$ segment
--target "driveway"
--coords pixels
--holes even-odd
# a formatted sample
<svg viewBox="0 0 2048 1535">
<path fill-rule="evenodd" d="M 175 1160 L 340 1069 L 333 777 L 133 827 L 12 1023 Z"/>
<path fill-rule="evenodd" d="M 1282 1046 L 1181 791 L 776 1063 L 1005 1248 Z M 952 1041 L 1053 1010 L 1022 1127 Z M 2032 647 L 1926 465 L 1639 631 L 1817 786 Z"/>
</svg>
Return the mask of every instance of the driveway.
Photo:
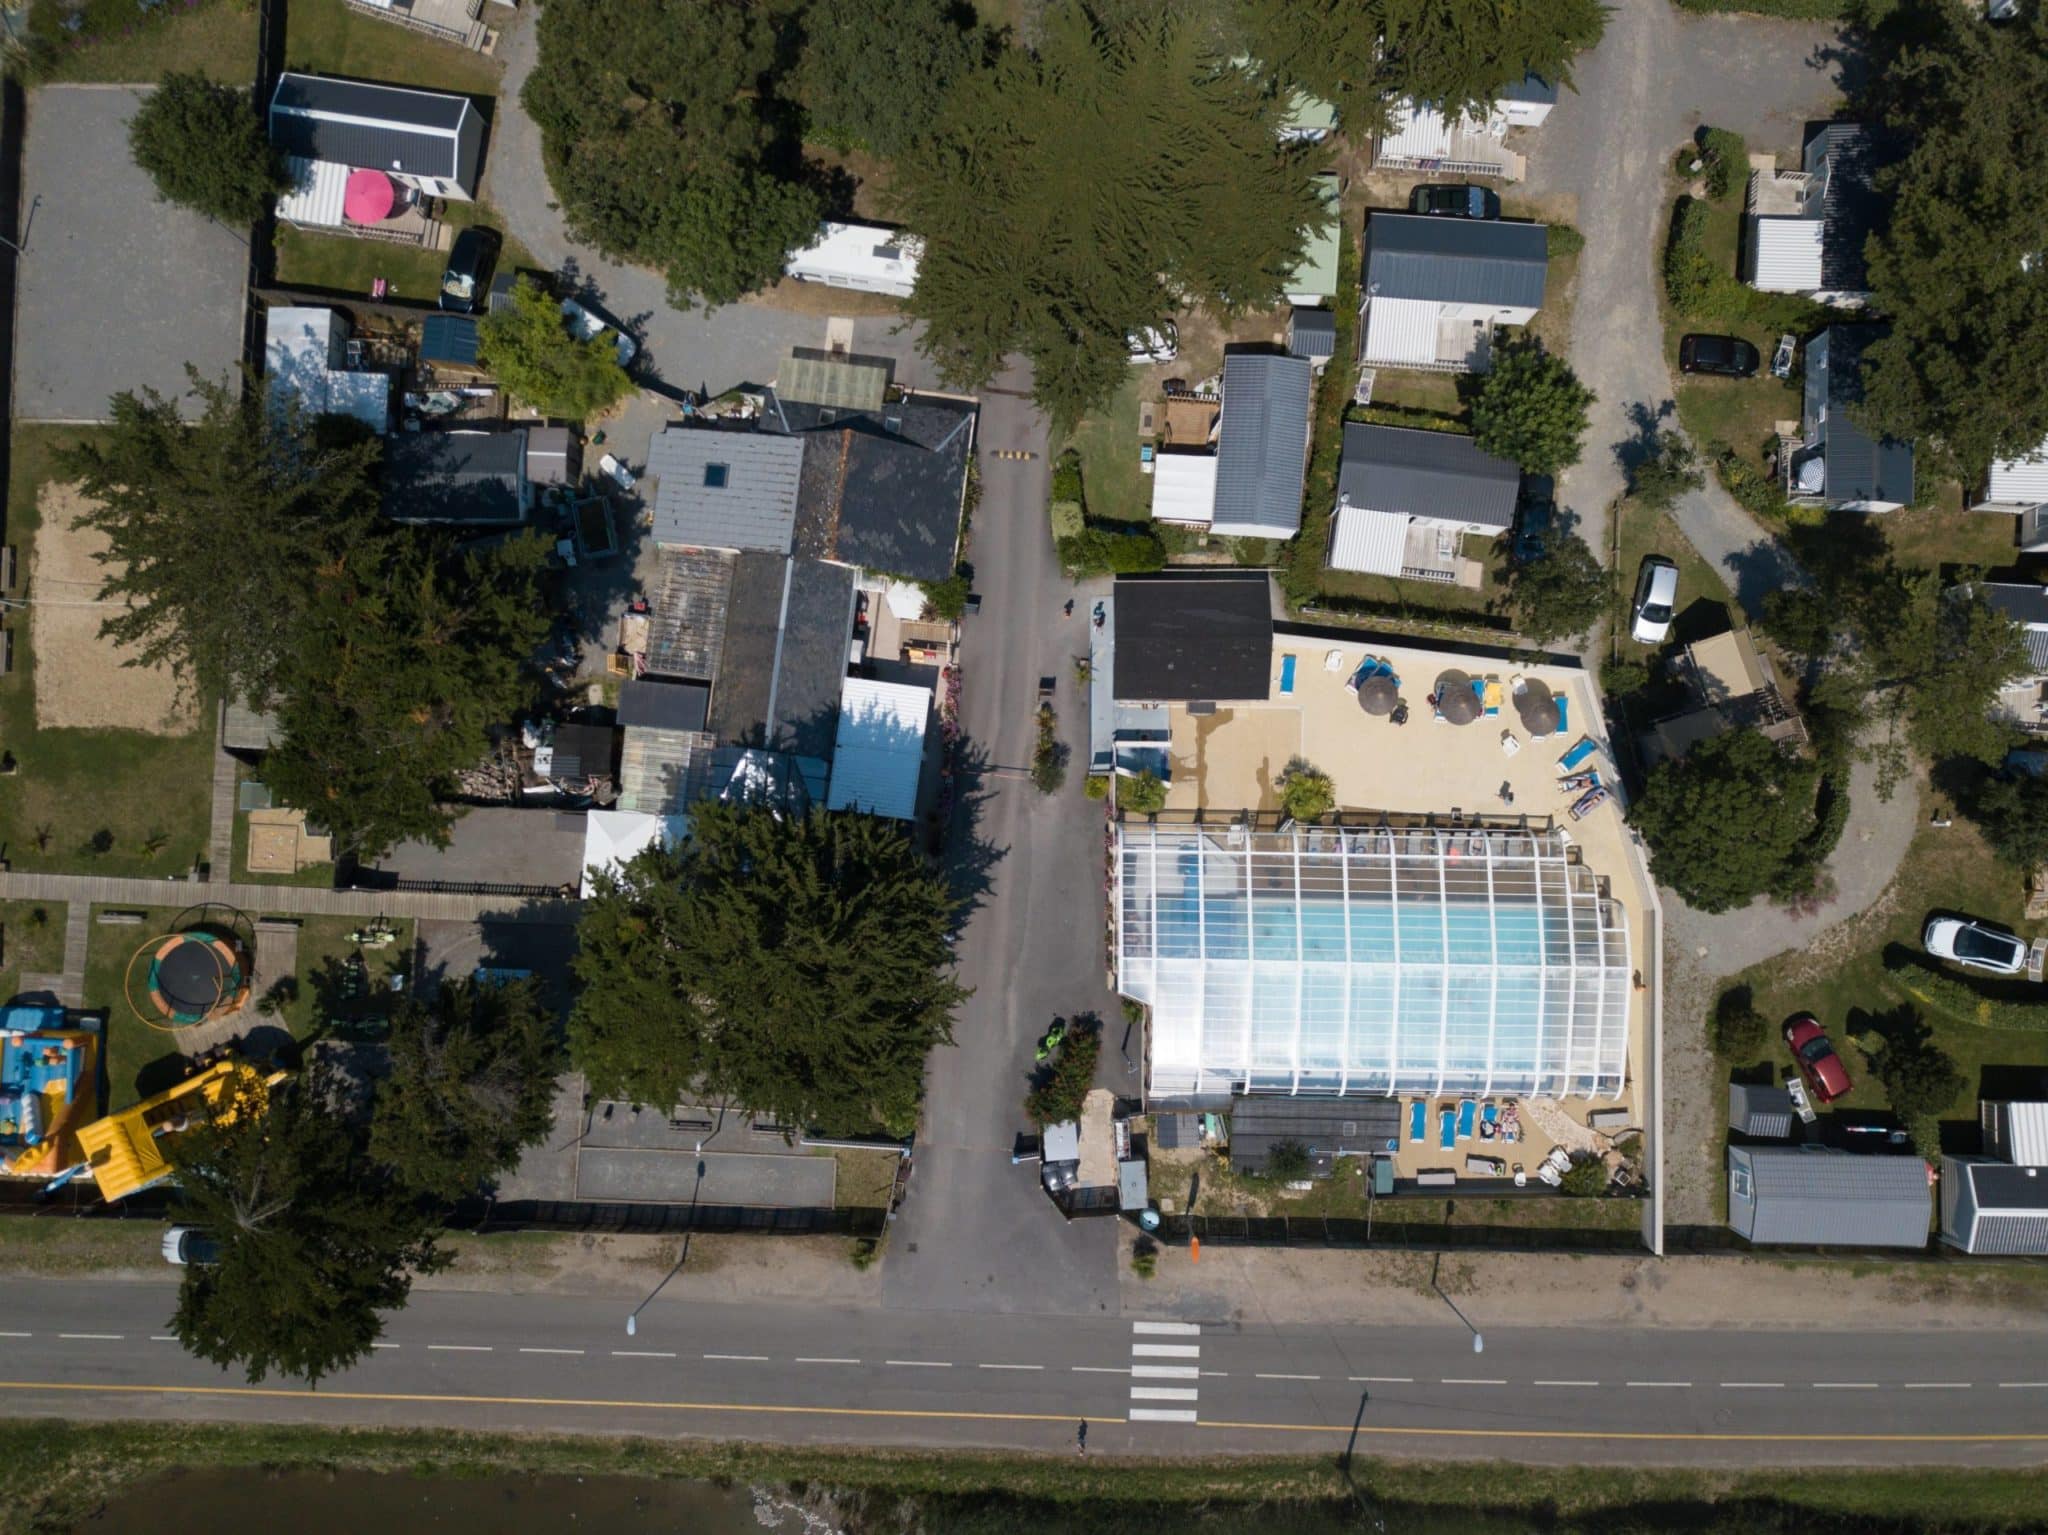
<svg viewBox="0 0 2048 1535">
<path fill-rule="evenodd" d="M 1081 797 L 1078 771 L 1058 798 L 1041 797 L 1028 781 L 1037 677 L 1060 674 L 1062 732 L 1085 761 L 1085 710 L 1071 680 L 1071 657 L 1085 653 L 1084 603 L 1070 620 L 1060 610 L 1070 591 L 1053 557 L 1046 521 L 1048 426 L 1029 402 L 1030 375 L 1016 364 L 982 390 L 978 434 L 981 493 L 967 552 L 984 605 L 964 637 L 962 713 L 968 756 L 983 766 L 967 779 L 953 843 L 957 875 L 977 900 L 959 944 L 961 976 L 976 991 L 957 1019 L 955 1046 L 933 1053 L 910 1191 L 891 1235 L 882 1295 L 890 1307 L 1065 1312 L 1114 1310 L 1117 1294 L 1115 1221 L 1063 1222 L 1038 1190 L 1034 1168 L 1009 1165 L 1035 1042 L 1053 1017 L 1093 1009 L 1114 1020 L 1108 1042 L 1118 1087 L 1127 1080 L 1113 1048 L 1122 1028 L 1103 976 L 1100 813 Z M 770 378 L 792 345 L 825 345 L 826 319 L 744 302 L 710 311 L 671 308 L 660 274 L 609 260 L 569 239 L 542 167 L 538 132 L 516 101 L 536 58 L 532 12 L 508 29 L 501 46 L 508 70 L 496 117 L 486 192 L 536 258 L 577 275 L 598 303 L 639 335 L 650 367 L 669 387 L 720 389 Z M 853 317 L 851 350 L 895 358 L 897 382 L 931 388 L 939 382 L 896 315 Z M 644 463 L 645 440 L 625 428 L 616 434 L 634 463 Z M 1026 451 L 1030 459 L 996 458 L 997 451 Z"/>
<path fill-rule="evenodd" d="M 1611 10 L 1603 42 L 1575 63 L 1576 93 L 1566 92 L 1533 141 L 1527 190 L 1536 196 L 1569 198 L 1585 241 L 1572 337 L 1572 365 L 1598 396 L 1583 461 L 1563 476 L 1560 499 L 1579 514 L 1581 533 L 1603 552 L 1609 535 L 1608 509 L 1624 490 L 1627 467 L 1645 437 L 1645 421 L 1675 424 L 1672 379 L 1663 353 L 1658 266 L 1672 189 L 1667 169 L 1672 155 L 1702 121 L 1741 132 L 1753 151 L 1796 149 L 1805 120 L 1827 116 L 1842 95 L 1831 27 L 1749 18 L 1688 16 L 1664 0 L 1625 0 Z M 1766 592 L 1804 577 L 1788 553 L 1711 478 L 1706 487 L 1680 500 L 1673 515 L 1689 541 L 1722 575 L 1743 608 L 1754 617 Z"/>
</svg>

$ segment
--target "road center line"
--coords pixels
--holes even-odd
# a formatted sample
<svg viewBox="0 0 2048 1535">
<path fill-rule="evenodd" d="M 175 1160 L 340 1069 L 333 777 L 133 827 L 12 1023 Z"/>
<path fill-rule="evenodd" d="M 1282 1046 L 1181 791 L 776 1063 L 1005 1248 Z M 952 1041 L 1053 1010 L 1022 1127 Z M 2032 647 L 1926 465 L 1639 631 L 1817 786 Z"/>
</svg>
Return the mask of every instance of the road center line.
<svg viewBox="0 0 2048 1535">
<path fill-rule="evenodd" d="M 2048 1381 L 2040 1381 L 2036 1382 L 1998 1382 L 2000 1389 L 2048 1389 Z"/>
<path fill-rule="evenodd" d="M 1877 1389 L 1876 1383 L 1862 1382 L 1814 1382 L 1814 1389 Z"/>
<path fill-rule="evenodd" d="M 1320 1375 L 1255 1372 L 1255 1378 L 1273 1380 L 1312 1381 L 1317 1381 L 1321 1379 Z"/>
<path fill-rule="evenodd" d="M 1638 1381 L 1632 1380 L 1625 1382 L 1626 1386 L 1633 1388 L 1690 1388 L 1693 1383 L 1689 1381 Z"/>
<path fill-rule="evenodd" d="M 162 1341 L 175 1342 L 180 1341 L 173 1335 L 151 1335 L 150 1341 Z M 398 1347 L 395 1345 L 372 1344 L 372 1348 L 385 1347 Z"/>
<path fill-rule="evenodd" d="M 1042 1371 L 1045 1367 L 1041 1364 L 987 1363 L 980 1363 L 977 1367 L 984 1370 L 1015 1371 Z"/>
<path fill-rule="evenodd" d="M 671 1352 L 647 1351 L 625 1351 L 613 1350 L 611 1356 L 616 1357 L 673 1359 L 678 1356 Z"/>
<path fill-rule="evenodd" d="M 1142 1369 L 1145 1374 L 1155 1374 L 1159 1367 L 1110 1367 L 1072 1366 L 1070 1370 L 1080 1373 L 1099 1373 L 1136 1374 Z M 1193 1370 L 1189 1369 L 1187 1374 L 1194 1374 Z"/>
<path fill-rule="evenodd" d="M 58 1333 L 59 1340 L 106 1341 L 121 1341 L 125 1335 L 117 1334 L 82 1333 Z"/>
<path fill-rule="evenodd" d="M 25 1339 L 33 1337 L 33 1333 L 24 1331 L 0 1331 L 0 1338 L 17 1339 Z"/>
<path fill-rule="evenodd" d="M 1723 1389 L 1783 1389 L 1784 1382 L 1759 1382 L 1737 1381 L 1719 1383 Z"/>
<path fill-rule="evenodd" d="M 1483 1378 L 1442 1378 L 1440 1383 L 1450 1385 L 1499 1385 L 1503 1386 L 1509 1383 L 1505 1379 Z"/>
<path fill-rule="evenodd" d="M 1596 1380 L 1564 1379 L 1539 1379 L 1532 1382 L 1536 1387 L 1597 1388 L 1600 1383 Z"/>
<path fill-rule="evenodd" d="M 937 1368 L 953 1368 L 951 1361 L 933 1361 L 889 1359 L 884 1362 L 891 1366 Z"/>
<path fill-rule="evenodd" d="M 1404 1384 L 1413 1383 L 1413 1377 L 1391 1377 L 1353 1376 L 1348 1378 L 1351 1382 L 1379 1383 L 1400 1383 Z"/>
<path fill-rule="evenodd" d="M 1910 1382 L 1905 1384 L 1904 1389 L 1970 1389 L 1970 1382 L 1922 1382 L 1914 1383 Z"/>
<path fill-rule="evenodd" d="M 580 1356 L 584 1354 L 586 1350 L 580 1349 L 545 1347 L 530 1347 L 522 1346 L 517 1350 L 523 1354 L 567 1355 Z"/>
<path fill-rule="evenodd" d="M 742 1362 L 768 1362 L 768 1356 L 743 1355 L 716 1353 L 707 1353 L 701 1356 L 707 1360 Z"/>
<path fill-rule="evenodd" d="M 805 1363 L 843 1365 L 858 1365 L 861 1361 L 856 1358 L 825 1356 L 798 1356 L 794 1362 Z"/>
<path fill-rule="evenodd" d="M 403 1346 L 396 1343 L 380 1342 L 376 1342 L 371 1345 L 372 1350 L 397 1350 Z"/>
<path fill-rule="evenodd" d="M 489 1346 L 463 1345 L 430 1344 L 426 1346 L 431 1351 L 489 1352 L 493 1349 Z"/>
</svg>

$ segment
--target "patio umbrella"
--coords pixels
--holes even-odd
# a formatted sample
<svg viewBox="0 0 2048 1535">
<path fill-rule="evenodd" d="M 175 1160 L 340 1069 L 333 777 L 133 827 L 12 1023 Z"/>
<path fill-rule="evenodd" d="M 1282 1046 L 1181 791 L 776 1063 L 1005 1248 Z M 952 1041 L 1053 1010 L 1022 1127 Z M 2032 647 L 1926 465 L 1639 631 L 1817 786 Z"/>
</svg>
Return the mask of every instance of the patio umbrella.
<svg viewBox="0 0 2048 1535">
<path fill-rule="evenodd" d="M 1515 709 L 1525 729 L 1533 736 L 1543 736 L 1553 733 L 1559 726 L 1559 712 L 1555 698 L 1550 689 L 1542 681 L 1526 680 L 1516 687 L 1513 696 Z"/>
<path fill-rule="evenodd" d="M 1457 725 L 1469 724 L 1481 714 L 1481 701 L 1473 690 L 1472 679 L 1464 672 L 1453 669 L 1442 674 L 1435 685 L 1436 707 L 1446 720 Z"/>
<path fill-rule="evenodd" d="M 1400 698 L 1398 686 L 1392 677 L 1383 673 L 1366 678 L 1359 686 L 1356 696 L 1361 707 L 1368 715 L 1381 716 L 1391 715 Z"/>
<path fill-rule="evenodd" d="M 378 169 L 363 168 L 352 170 L 345 184 L 343 210 L 345 219 L 361 224 L 375 224 L 389 217 L 396 202 L 396 190 L 390 178 Z"/>
</svg>

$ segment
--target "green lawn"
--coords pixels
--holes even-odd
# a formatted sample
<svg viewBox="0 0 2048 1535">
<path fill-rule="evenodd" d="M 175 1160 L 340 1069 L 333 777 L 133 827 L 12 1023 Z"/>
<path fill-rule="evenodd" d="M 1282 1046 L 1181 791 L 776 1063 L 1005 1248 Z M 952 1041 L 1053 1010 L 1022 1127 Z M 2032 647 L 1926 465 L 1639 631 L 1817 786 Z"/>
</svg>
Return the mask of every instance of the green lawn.
<svg viewBox="0 0 2048 1535">
<path fill-rule="evenodd" d="M 105 1051 L 110 1110 L 122 1108 L 171 1084 L 183 1075 L 184 1058 L 172 1034 L 141 1021 L 127 999 L 127 978 L 134 964 L 133 994 L 142 1001 L 147 960 L 136 961 L 137 951 L 172 928 L 184 907 L 93 907 L 83 994 L 87 1008 L 104 1008 L 108 1014 Z M 396 921 L 397 939 L 389 948 L 362 950 L 368 979 L 362 996 L 346 1000 L 338 995 L 340 965 L 361 947 L 347 937 L 363 925 L 355 918 L 311 916 L 301 919 L 297 969 L 287 986 L 276 1021 L 302 1040 L 314 1034 L 323 1015 L 363 1024 L 387 1016 L 395 995 L 388 986 L 394 973 L 405 972 L 410 983 L 413 930 L 411 920 Z M 111 925 L 97 921 L 100 910 L 144 910 L 142 924 Z M 260 973 L 255 975 L 256 1002 L 281 979 Z M 261 913 L 247 912 L 252 923 Z"/>
<path fill-rule="evenodd" d="M 1440 417 L 1466 425 L 1470 412 L 1461 395 L 1461 375 L 1437 372 L 1383 369 L 1376 372 L 1371 405 L 1367 407 L 1353 407 L 1347 418 L 1360 419 L 1379 419 L 1381 424 L 1400 424 L 1396 421 L 1373 414 L 1387 411 L 1412 412 L 1424 417 Z M 1417 425 L 1428 427 L 1435 423 L 1418 420 Z"/>
<path fill-rule="evenodd" d="M 1453 1199 L 1369 1199 L 1365 1159 L 1341 1159 L 1331 1178 L 1314 1180 L 1307 1191 L 1288 1192 L 1275 1180 L 1236 1174 L 1222 1157 L 1212 1157 L 1199 1164 L 1200 1186 L 1196 1213 L 1207 1216 L 1261 1215 L 1364 1220 L 1370 1203 L 1376 1221 L 1416 1225 L 1452 1222 L 1463 1225 L 1544 1226 L 1632 1230 L 1641 1224 L 1642 1207 L 1627 1199 L 1553 1198 L 1492 1199 L 1464 1196 Z M 1154 1166 L 1154 1191 L 1174 1198 L 1199 1170 L 1193 1165 Z"/>
<path fill-rule="evenodd" d="M 54 83 L 157 82 L 168 71 L 200 71 L 218 80 L 245 84 L 253 81 L 258 70 L 256 0 L 208 0 L 196 9 L 173 11 L 159 19 L 138 21 L 135 0 L 89 0 L 84 11 L 88 21 L 80 36 L 92 40 L 58 44 L 50 66 L 39 77 Z M 55 0 L 36 0 L 37 10 L 56 12 Z"/>
<path fill-rule="evenodd" d="M 1644 659 L 1662 647 L 1640 645 L 1629 636 L 1628 613 L 1637 573 L 1646 554 L 1659 553 L 1673 560 L 1679 571 L 1679 593 L 1672 641 L 1709 635 L 1725 627 L 1710 610 L 1696 612 L 1696 604 L 1715 604 L 1725 609 L 1731 623 L 1739 616 L 1739 608 L 1718 574 L 1695 550 L 1668 514 L 1656 512 L 1631 498 L 1619 503 L 1614 527 L 1618 543 L 1616 561 L 1616 616 L 1611 628 L 1619 655 Z"/>
<path fill-rule="evenodd" d="M 847 1209 L 885 1209 L 891 1197 L 895 1176 L 901 1162 L 900 1156 L 894 1151 L 838 1148 L 816 1150 L 813 1154 L 833 1157 L 838 1165 L 835 1189 L 835 1206 Z"/>
<path fill-rule="evenodd" d="M 1141 376 L 1148 376 L 1150 370 L 1131 369 L 1131 376 L 1108 405 L 1084 418 L 1070 436 L 1053 452 L 1055 457 L 1070 446 L 1080 454 L 1088 517 L 1099 520 L 1136 522 L 1149 520 L 1153 480 L 1140 471 L 1138 432 Z"/>
<path fill-rule="evenodd" d="M 37 729 L 33 693 L 35 670 L 30 626 L 18 612 L 9 618 L 14 648 L 13 671 L 0 679 L 0 739 L 19 761 L 17 772 L 0 778 L 0 842 L 16 870 L 79 871 L 120 875 L 165 875 L 186 870 L 207 854 L 214 709 L 208 701 L 197 709 L 201 725 L 183 736 L 161 736 L 126 730 Z M 37 500 L 41 485 L 54 474 L 53 451 L 83 435 L 79 429 L 19 426 L 14 431 L 7 534 L 26 570 L 38 520 Z M 101 830 L 112 835 L 105 853 L 93 853 L 89 843 Z"/>
<path fill-rule="evenodd" d="M 1440 613 L 1450 616 L 1491 613 L 1501 592 L 1499 577 L 1503 548 L 1501 540 L 1468 535 L 1463 542 L 1463 557 L 1480 561 L 1483 573 L 1479 589 L 1433 582 L 1405 580 L 1360 572 L 1325 569 L 1319 588 L 1325 595 L 1407 605 L 1422 613 Z"/>
<path fill-rule="evenodd" d="M 436 299 L 448 252 L 301 230 L 279 224 L 276 233 L 276 279 L 280 285 L 316 287 L 367 295 L 375 278 L 386 278 L 394 297 L 422 302 Z M 471 224 L 487 224 L 505 236 L 497 267 L 500 272 L 535 266 L 531 253 L 504 230 L 503 221 L 488 204 L 444 202 L 443 219 L 452 232 Z"/>
<path fill-rule="evenodd" d="M 486 98 L 496 97 L 503 68 L 494 58 L 434 39 L 397 24 L 351 12 L 341 0 L 291 0 L 286 12 L 286 65 L 292 69 L 428 88 Z"/>
<path fill-rule="evenodd" d="M 67 907 L 63 903 L 0 900 L 0 949 L 0 1000 L 10 999 L 20 992 L 19 978 L 23 972 L 56 972 L 61 966 Z"/>
</svg>

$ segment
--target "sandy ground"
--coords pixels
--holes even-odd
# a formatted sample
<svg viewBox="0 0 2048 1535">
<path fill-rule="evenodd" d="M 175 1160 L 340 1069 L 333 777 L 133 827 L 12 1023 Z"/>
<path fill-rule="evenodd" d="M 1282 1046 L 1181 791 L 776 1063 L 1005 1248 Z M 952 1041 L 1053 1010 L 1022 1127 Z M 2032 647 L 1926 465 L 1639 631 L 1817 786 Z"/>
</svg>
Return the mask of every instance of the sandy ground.
<svg viewBox="0 0 2048 1535">
<path fill-rule="evenodd" d="M 39 498 L 40 520 L 34 551 L 31 633 L 34 662 L 36 719 L 39 728 L 122 728 L 163 735 L 184 734 L 197 720 L 191 700 L 183 696 L 168 667 L 126 665 L 134 650 L 102 638 L 98 631 L 109 610 L 95 602 L 107 569 L 95 557 L 109 546 L 105 535 L 76 522 L 88 504 L 73 485 L 45 484 Z"/>
<path fill-rule="evenodd" d="M 420 1289 L 579 1294 L 643 1294 L 684 1260 L 662 1291 L 665 1296 L 720 1301 L 775 1299 L 855 1306 L 879 1304 L 881 1266 L 860 1270 L 852 1264 L 853 1239 L 835 1236 L 766 1238 L 731 1234 L 694 1234 L 684 1257 L 680 1238 L 534 1232 L 475 1238 L 449 1237 L 443 1244 L 457 1259 L 447 1271 L 418 1280 Z"/>
<path fill-rule="evenodd" d="M 1730 1256 L 1672 1258 L 1473 1253 L 1444 1256 L 1437 1280 L 1480 1328 L 1541 1326 L 1796 1327 L 1803 1324 L 1878 1329 L 2038 1327 L 2048 1273 L 2019 1265 L 1863 1262 L 1820 1264 Z M 1447 1317 L 1444 1301 L 1430 1289 L 1431 1254 L 1210 1247 L 1193 1263 L 1179 1246 L 1160 1252 L 1154 1279 L 1140 1280 L 1122 1262 L 1122 1303 L 1127 1313 L 1274 1325 L 1354 1324 L 1441 1325 Z"/>
</svg>

